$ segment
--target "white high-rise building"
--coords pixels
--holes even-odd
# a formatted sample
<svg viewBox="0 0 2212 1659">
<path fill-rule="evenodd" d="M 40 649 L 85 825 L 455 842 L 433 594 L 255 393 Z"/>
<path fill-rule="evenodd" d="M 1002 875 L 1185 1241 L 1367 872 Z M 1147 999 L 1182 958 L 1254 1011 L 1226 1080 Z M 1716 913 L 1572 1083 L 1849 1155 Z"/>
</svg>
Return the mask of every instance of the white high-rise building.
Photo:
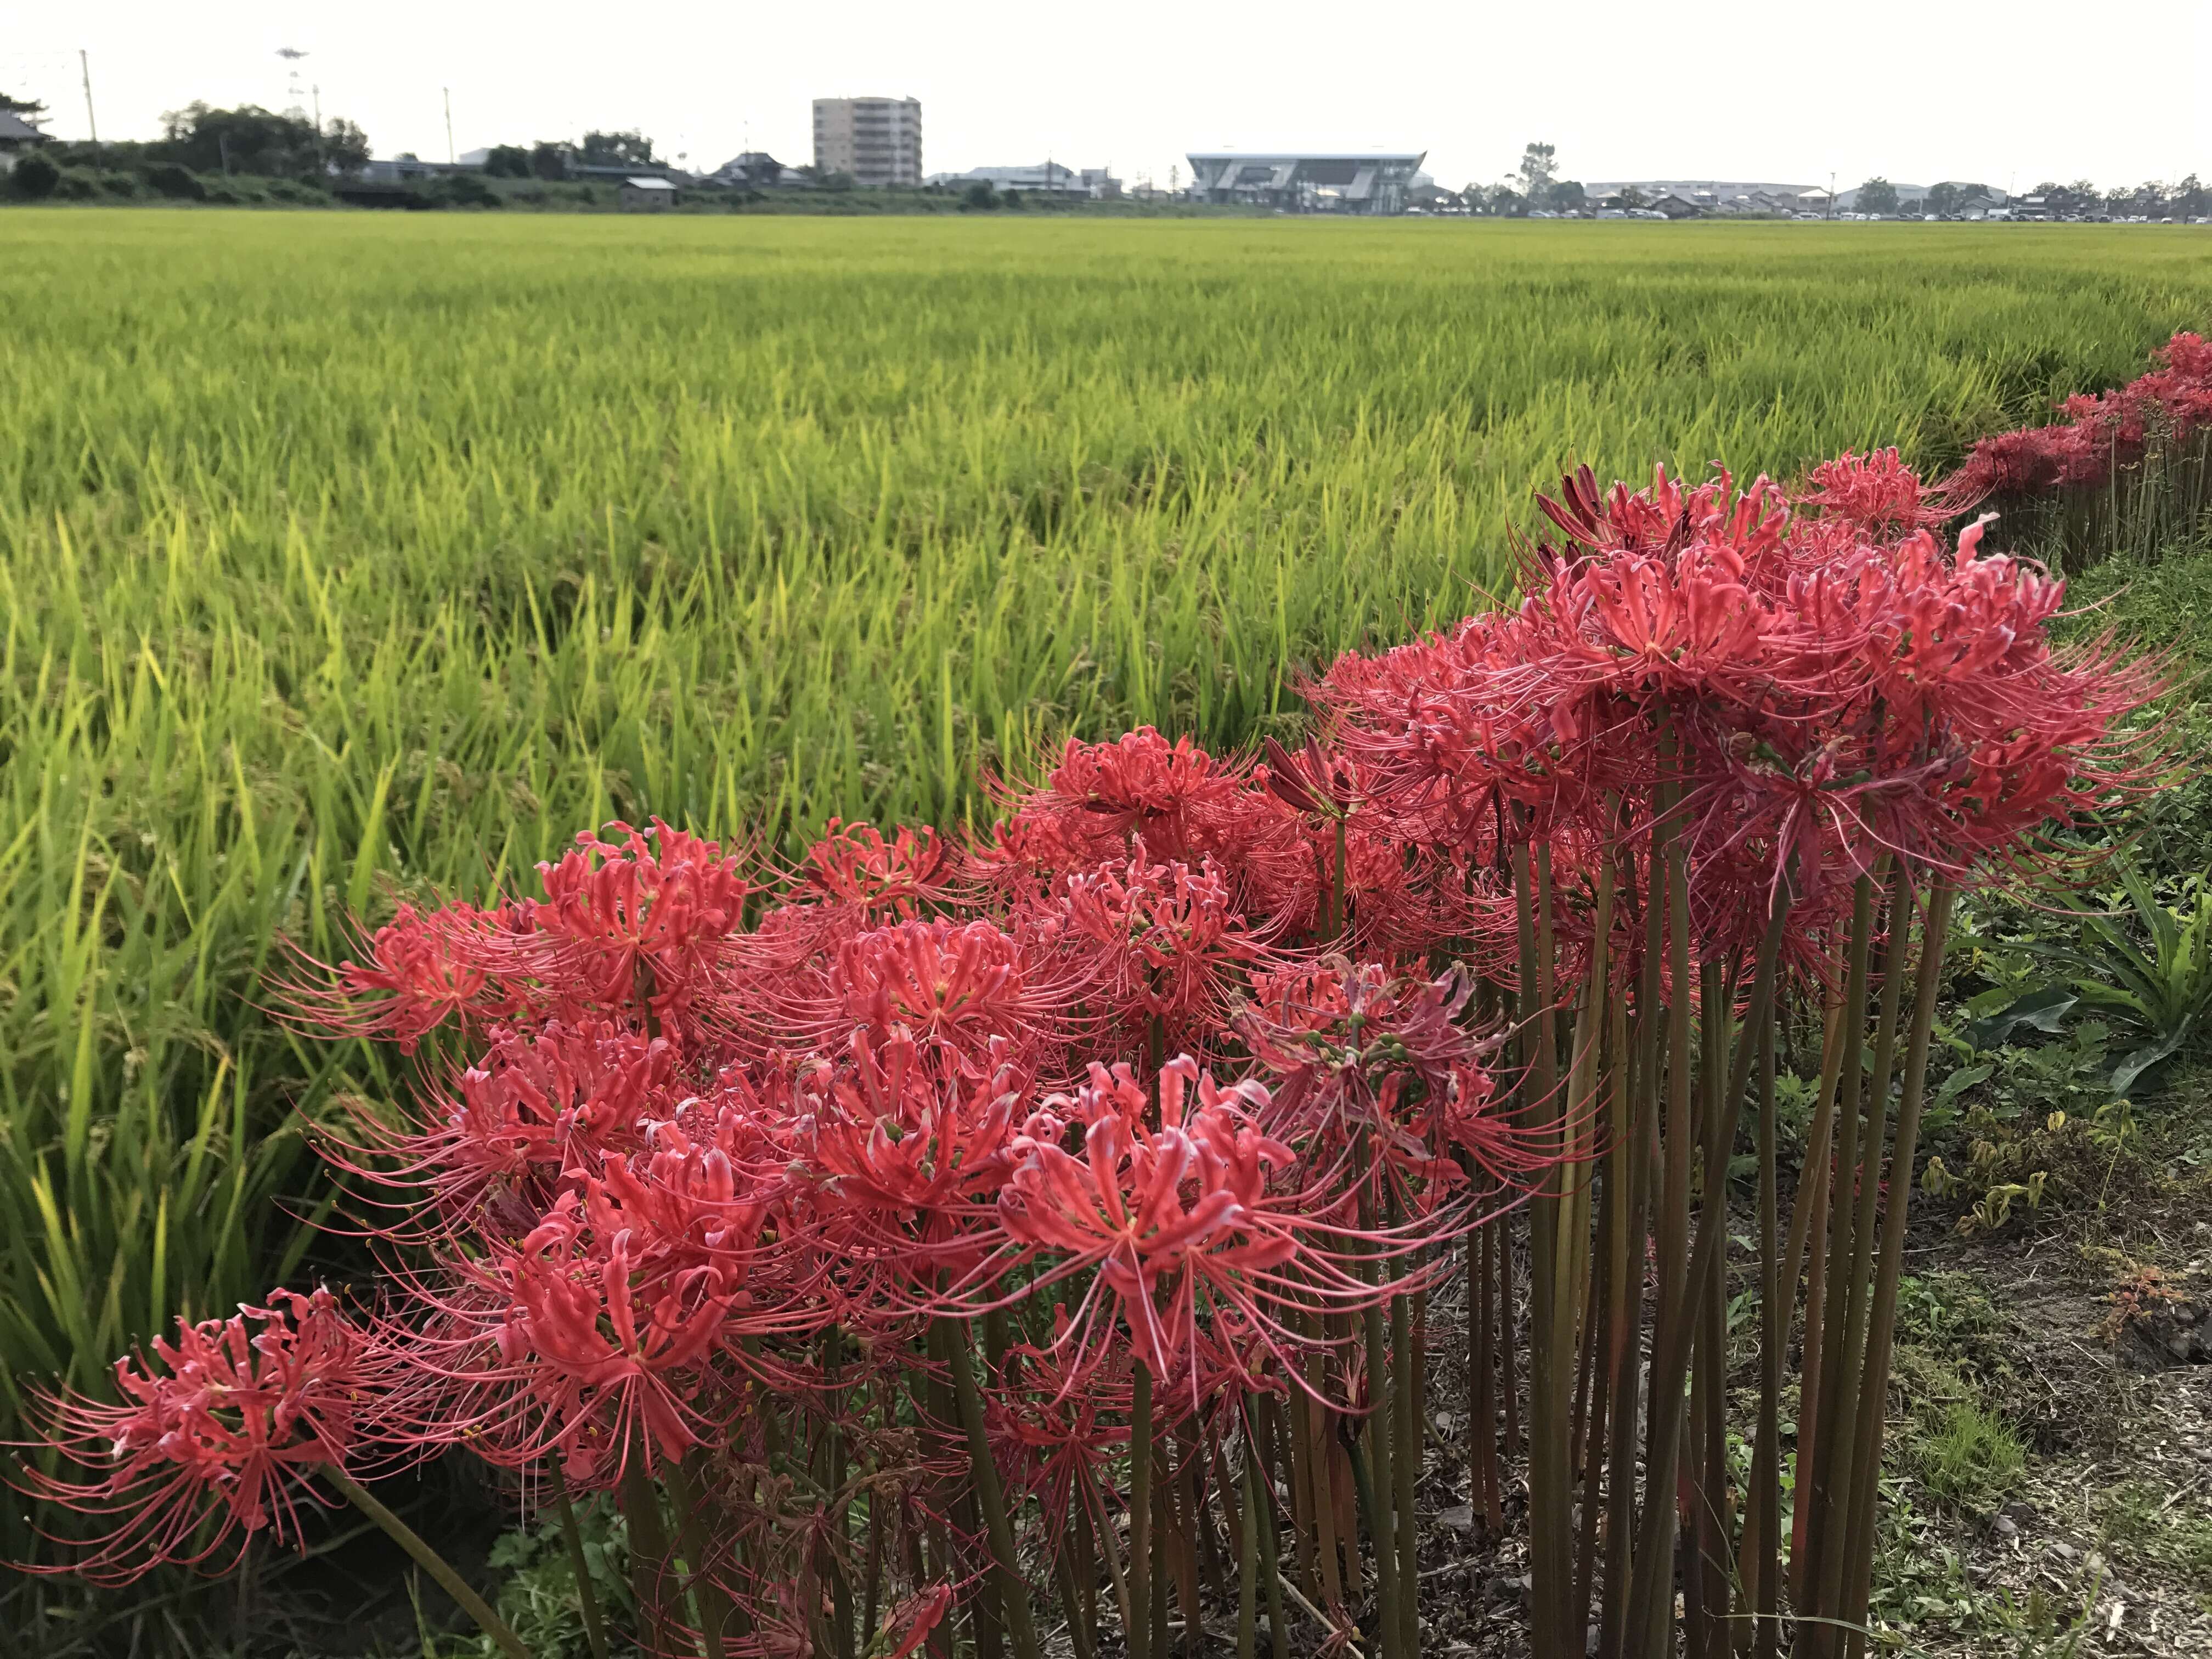
<svg viewBox="0 0 2212 1659">
<path fill-rule="evenodd" d="M 814 164 L 823 175 L 848 173 L 862 187 L 918 186 L 922 183 L 921 104 L 915 99 L 841 98 L 814 100 Z"/>
</svg>

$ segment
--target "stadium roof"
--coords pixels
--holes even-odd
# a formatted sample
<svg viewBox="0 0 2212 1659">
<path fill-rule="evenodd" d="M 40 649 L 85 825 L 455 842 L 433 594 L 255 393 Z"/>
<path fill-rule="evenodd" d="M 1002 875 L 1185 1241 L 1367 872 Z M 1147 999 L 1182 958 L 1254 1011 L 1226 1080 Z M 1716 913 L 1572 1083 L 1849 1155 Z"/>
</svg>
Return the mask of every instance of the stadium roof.
<svg viewBox="0 0 2212 1659">
<path fill-rule="evenodd" d="M 1365 161 L 1371 162 L 1411 162 L 1417 165 L 1425 157 L 1425 151 L 1349 150 L 1291 148 L 1266 149 L 1226 149 L 1187 151 L 1187 159 L 1195 162 L 1211 161 L 1278 161 L 1298 160 Z"/>
</svg>

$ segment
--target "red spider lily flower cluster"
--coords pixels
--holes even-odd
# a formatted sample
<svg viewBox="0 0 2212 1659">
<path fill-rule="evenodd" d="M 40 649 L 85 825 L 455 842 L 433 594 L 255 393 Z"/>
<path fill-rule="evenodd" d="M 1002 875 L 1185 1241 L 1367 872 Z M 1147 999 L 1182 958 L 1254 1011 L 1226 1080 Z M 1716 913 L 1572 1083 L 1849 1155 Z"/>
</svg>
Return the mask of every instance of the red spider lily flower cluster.
<svg viewBox="0 0 2212 1659">
<path fill-rule="evenodd" d="M 369 1389 L 335 1434 L 287 1445 L 292 1462 L 467 1450 L 543 1493 L 546 1476 L 631 1506 L 658 1483 L 684 1480 L 714 1531 L 697 1568 L 765 1644 L 803 1651 L 837 1583 L 865 1571 L 842 1519 L 864 1479 L 871 1510 L 929 1540 L 927 1571 L 890 1555 L 919 1632 L 933 1621 L 933 1585 L 970 1581 L 982 1559 L 949 1498 L 963 1460 L 935 1327 L 1015 1321 L 1018 1356 L 985 1378 L 985 1409 L 1011 1468 L 1032 1457 L 1061 1509 L 1108 1521 L 1104 1466 L 1133 1431 L 1128 1378 L 1139 1364 L 1161 1381 L 1164 1423 L 1210 1413 L 1242 1391 L 1344 1390 L 1334 1319 L 1423 1285 L 1474 1213 L 1449 1146 L 1477 1145 L 1499 1116 L 1458 995 L 1325 954 L 1316 924 L 1332 904 L 1391 909 L 1404 883 L 1334 863 L 1357 763 L 1314 749 L 1274 774 L 1142 732 L 1116 744 L 1075 746 L 982 845 L 955 859 L 930 835 L 839 823 L 785 876 L 665 825 L 609 827 L 539 871 L 543 893 L 489 908 L 404 908 L 363 954 L 294 988 L 299 1019 L 314 1030 L 381 1036 L 417 1055 L 417 1091 L 403 1112 L 368 1105 L 325 1148 L 368 1198 L 371 1230 L 395 1245 L 380 1303 L 345 1331 Z M 1291 1108 L 1275 1108 L 1257 1009 L 1285 974 L 1394 988 L 1405 1081 L 1361 1092 L 1286 1074 Z M 184 1555 L 193 1522 L 161 1509 L 100 1545 L 93 1570 Z M 1348 1135 L 1382 1147 L 1408 1221 L 1363 1225 Z M 46 1496 L 129 1502 L 140 1487 L 106 1472 Z M 1085 1401 L 1080 1465 L 1050 1425 Z M 270 1525 L 266 1498 L 240 1499 L 234 1533 Z M 98 1468 L 111 1455 L 77 1434 L 68 1449 Z M 1045 1294 L 1076 1312 L 1053 1324 Z"/>
<path fill-rule="evenodd" d="M 1743 963 L 1787 885 L 1794 960 L 1816 967 L 1830 955 L 1820 942 L 1856 880 L 1888 857 L 1963 880 L 2023 857 L 2031 831 L 2109 804 L 2143 783 L 2146 763 L 2122 725 L 2158 689 L 2154 675 L 2100 647 L 2069 653 L 2047 638 L 2063 586 L 2029 563 L 1979 553 L 1979 523 L 1947 548 L 1931 528 L 1926 494 L 1890 453 L 1827 463 L 1796 508 L 1765 478 L 1741 490 L 1726 474 L 1692 488 L 1660 474 L 1648 489 L 1599 495 L 1585 472 L 1544 506 L 1566 538 L 1528 555 L 1521 605 L 1374 659 L 1346 658 L 1315 691 L 1340 742 L 1375 777 L 1374 808 L 1409 840 L 1494 861 L 1502 845 L 1541 845 L 1565 898 L 1569 942 L 1605 867 L 1621 878 L 1610 959 L 1626 973 L 1638 957 L 1656 836 L 1676 836 L 1686 853 L 1698 955 Z"/>
<path fill-rule="evenodd" d="M 178 1323 L 174 1335 L 153 1340 L 149 1352 L 118 1360 L 113 1378 L 125 1403 L 110 1405 L 70 1392 L 44 1396 L 34 1407 L 46 1438 L 90 1474 L 82 1480 L 29 1471 L 29 1494 L 115 1522 L 67 1569 L 100 1583 L 129 1583 L 162 1560 L 177 1559 L 211 1571 L 228 1571 L 256 1533 L 298 1537 L 301 1507 L 329 1503 L 314 1478 L 319 1468 L 359 1463 L 367 1448 L 363 1428 L 386 1393 L 385 1358 L 361 1328 L 347 1320 L 326 1290 L 307 1294 L 276 1291 L 267 1307 L 242 1306 L 231 1319 Z"/>
<path fill-rule="evenodd" d="M 2065 418 L 2059 422 L 1996 434 L 1977 442 L 1963 467 L 1943 484 L 1942 497 L 1953 511 L 1960 511 L 1995 495 L 2022 495 L 2102 485 L 2116 469 L 2138 462 L 2156 436 L 2179 446 L 2212 428 L 2212 343 L 2195 333 L 2178 332 L 2158 355 L 2158 368 L 2117 391 L 2070 397 L 2057 405 Z"/>
<path fill-rule="evenodd" d="M 1474 984 L 1515 980 L 1516 885 L 1551 883 L 1563 958 L 1638 972 L 1666 847 L 1683 851 L 1697 958 L 1741 967 L 1786 891 L 1793 963 L 1824 973 L 1852 883 L 1892 856 L 1961 878 L 2005 867 L 2038 826 L 2103 805 L 2141 781 L 2142 757 L 2115 732 L 2154 684 L 2100 647 L 2068 654 L 2047 640 L 2063 590 L 2036 568 L 1939 538 L 1937 497 L 1886 452 L 1826 464 L 1796 503 L 1766 479 L 1599 489 L 1586 471 L 1542 505 L 1562 539 L 1528 551 L 1520 605 L 1375 657 L 1346 657 L 1312 690 L 1321 734 L 1240 760 L 1144 729 L 1108 744 L 1069 743 L 1041 785 L 994 784 L 1004 820 L 957 853 L 932 833 L 837 823 L 787 872 L 659 823 L 583 834 L 528 898 L 400 910 L 351 963 L 305 975 L 293 1006 L 310 1030 L 388 1040 L 417 1058 L 416 1092 L 328 1141 L 392 1252 L 379 1303 L 350 1324 L 322 1292 L 180 1334 L 117 1374 L 131 1407 L 57 1401 L 52 1437 L 91 1473 L 40 1481 L 40 1495 L 125 1516 L 81 1565 L 112 1575 L 294 1528 L 290 1505 L 319 1467 L 461 1448 L 517 1476 L 522 1491 L 607 1493 L 632 1514 L 632 1538 L 690 1528 L 689 1617 L 732 1620 L 758 1652 L 822 1652 L 857 1583 L 905 1610 L 864 1637 L 908 1653 L 986 1570 L 983 1520 L 963 1480 L 979 1432 L 1051 1546 L 1113 1530 L 1113 1464 L 1152 1431 L 1140 1395 L 1205 1452 L 1267 1397 L 1341 1420 L 1368 1409 L 1348 1356 L 1354 1326 L 1434 1282 L 1454 1238 L 1523 1200 L 1595 1130 L 1499 1071 Z M 982 1328 L 980 1415 L 952 1404 Z M 691 1642 L 667 1598 L 646 1639 Z M 864 1559 L 848 1517 L 865 1498 L 871 1541 Z"/>
</svg>

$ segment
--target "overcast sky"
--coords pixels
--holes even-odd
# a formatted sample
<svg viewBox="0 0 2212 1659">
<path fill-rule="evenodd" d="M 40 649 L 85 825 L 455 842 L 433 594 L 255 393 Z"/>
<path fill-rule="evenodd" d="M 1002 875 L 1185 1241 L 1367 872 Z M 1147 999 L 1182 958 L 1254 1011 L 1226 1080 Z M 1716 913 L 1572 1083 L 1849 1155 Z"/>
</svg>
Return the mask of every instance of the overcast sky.
<svg viewBox="0 0 2212 1659">
<path fill-rule="evenodd" d="M 811 99 L 829 94 L 913 95 L 922 100 L 927 170 L 1059 161 L 1163 183 L 1189 148 L 1292 146 L 1424 149 L 1440 183 L 1495 182 L 1533 138 L 1554 143 L 1564 178 L 1707 177 L 1851 185 L 1873 173 L 1917 184 L 1962 177 L 2002 186 L 2087 176 L 2106 186 L 2212 173 L 2212 0 L 2110 0 L 2089 8 L 2049 0 L 1858 0 L 1848 6 L 1705 0 L 1665 6 L 1596 0 L 1574 6 L 1154 0 L 1108 5 L 834 0 L 738 6 L 678 1 L 635 10 L 551 0 L 525 9 L 405 0 L 339 8 L 222 0 L 211 8 L 117 0 L 58 6 L 0 1 L 0 89 L 46 100 L 58 136 L 82 138 L 88 126 L 76 52 L 88 50 L 101 137 L 152 138 L 162 112 L 197 99 L 287 106 L 289 46 L 328 114 L 360 122 L 378 155 L 447 155 L 441 88 L 450 88 L 456 149 L 634 126 L 706 169 L 750 145 L 793 165 L 811 159 Z"/>
</svg>

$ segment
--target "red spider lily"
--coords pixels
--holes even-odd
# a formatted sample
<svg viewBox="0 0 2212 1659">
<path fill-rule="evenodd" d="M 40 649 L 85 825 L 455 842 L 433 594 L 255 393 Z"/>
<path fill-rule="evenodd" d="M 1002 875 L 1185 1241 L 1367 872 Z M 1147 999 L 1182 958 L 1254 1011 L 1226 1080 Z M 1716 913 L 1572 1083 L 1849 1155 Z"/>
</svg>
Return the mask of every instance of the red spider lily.
<svg viewBox="0 0 2212 1659">
<path fill-rule="evenodd" d="M 395 1216 L 384 1230 L 386 1237 L 415 1243 L 471 1221 L 486 1203 L 517 1204 L 532 1222 L 564 1182 L 595 1167 L 604 1152 L 640 1146 L 639 1124 L 653 1115 L 653 1104 L 673 1083 L 675 1054 L 671 1045 L 602 1018 L 571 1024 L 556 1020 L 534 1031 L 493 1026 L 485 1054 L 445 1089 L 425 1091 L 410 1125 L 396 1129 L 376 1110 L 365 1107 L 354 1113 L 361 1139 L 356 1144 L 327 1143 L 325 1153 L 363 1182 L 397 1189 L 385 1203 Z"/>
<path fill-rule="evenodd" d="M 68 1567 L 28 1570 L 74 1572 L 99 1583 L 126 1583 L 165 1562 L 228 1572 L 253 1536 L 265 1531 L 280 1541 L 300 1537 L 301 1504 L 328 1505 L 315 1477 L 325 1468 L 343 1468 L 362 1445 L 363 1419 L 376 1407 L 386 1375 L 377 1348 L 344 1317 L 327 1290 L 306 1294 L 281 1291 L 228 1320 L 178 1323 L 174 1337 L 154 1340 L 150 1353 L 117 1360 L 115 1382 L 129 1404 L 112 1405 L 65 1392 L 34 1402 L 46 1437 L 89 1474 L 81 1480 L 25 1471 L 26 1492 L 89 1515 L 121 1517 L 116 1528 L 83 1547 L 89 1552 Z"/>
<path fill-rule="evenodd" d="M 1056 931 L 1073 969 L 1086 969 L 1086 993 L 1127 1032 L 1157 1019 L 1171 1041 L 1202 1040 L 1220 1029 L 1237 970 L 1269 961 L 1272 951 L 1239 915 L 1226 877 L 1210 860 L 1200 866 L 1109 862 L 1064 879 L 1053 900 L 1039 907 L 1041 924 Z"/>
<path fill-rule="evenodd" d="M 998 1204 L 1001 1225 L 1016 1243 L 1059 1259 L 1033 1285 L 1038 1290 L 1081 1271 L 1097 1270 L 1070 1323 L 1071 1370 L 1079 1375 L 1103 1336 L 1099 1291 L 1115 1297 L 1133 1356 L 1194 1401 L 1210 1390 L 1199 1344 L 1200 1314 L 1224 1310 L 1241 1319 L 1266 1353 L 1304 1341 L 1279 1319 L 1285 1312 L 1346 1311 L 1387 1294 L 1346 1273 L 1331 1246 L 1348 1231 L 1322 1214 L 1334 1204 L 1310 1191 L 1273 1191 L 1272 1176 L 1295 1165 L 1291 1149 L 1262 1133 L 1255 1119 L 1268 1111 L 1267 1091 L 1255 1082 L 1222 1086 L 1186 1056 L 1168 1063 L 1160 1074 L 1161 1128 L 1151 1129 L 1128 1115 L 1132 1079 L 1099 1068 L 1061 1115 L 1086 1125 L 1084 1156 L 1076 1158 L 1052 1142 L 1029 1139 Z M 1216 1353 L 1243 1383 L 1255 1377 L 1255 1355 Z"/>
<path fill-rule="evenodd" d="M 1538 562 L 1577 562 L 1583 556 L 1632 554 L 1666 560 L 1694 544 L 1727 548 L 1746 568 L 1755 571 L 1780 550 L 1787 522 L 1786 504 L 1778 488 L 1762 475 L 1739 495 L 1727 470 L 1717 468 L 1715 477 L 1690 489 L 1656 465 L 1652 484 L 1638 491 L 1618 483 L 1601 498 L 1594 475 L 1586 465 L 1561 479 L 1563 501 L 1538 495 L 1539 507 L 1568 538 L 1566 554 L 1554 556 L 1538 548 Z"/>
<path fill-rule="evenodd" d="M 297 1018 L 329 1035 L 380 1038 L 397 1042 L 404 1054 L 412 1054 L 422 1038 L 453 1020 L 466 1030 L 522 1012 L 526 998 L 498 979 L 494 964 L 507 959 L 506 941 L 531 929 L 526 909 L 518 905 L 491 911 L 459 903 L 426 912 L 403 902 L 390 922 L 367 940 L 367 962 L 348 962 L 333 968 L 305 957 L 301 958 L 319 981 L 287 985 L 285 997 Z"/>
<path fill-rule="evenodd" d="M 1269 738 L 1267 763 L 1254 771 L 1254 781 L 1266 794 L 1251 801 L 1235 858 L 1243 902 L 1276 936 L 1338 939 L 1346 936 L 1360 948 L 1398 957 L 1419 957 L 1450 931 L 1437 887 L 1443 869 L 1433 854 L 1393 832 L 1370 799 L 1358 757 L 1310 739 L 1295 754 Z"/>
<path fill-rule="evenodd" d="M 629 1001 L 641 971 L 648 974 L 644 1000 L 661 1023 L 685 1031 L 705 971 L 720 961 L 727 940 L 742 925 L 744 906 L 753 890 L 741 860 L 724 855 L 719 844 L 678 831 L 656 819 L 644 833 L 615 822 L 602 835 L 579 834 L 577 848 L 557 862 L 538 866 L 546 896 L 528 908 L 541 941 L 526 954 L 527 967 L 561 993 L 605 1006 Z"/>
<path fill-rule="evenodd" d="M 948 896 L 951 864 L 948 851 L 932 829 L 914 830 L 899 825 L 890 841 L 871 825 L 831 818 L 822 839 L 807 850 L 801 875 L 802 892 L 857 908 L 872 920 L 912 920 L 924 905 L 944 902 Z"/>
<path fill-rule="evenodd" d="M 827 973 L 826 998 L 838 1034 L 861 1026 L 879 1036 L 902 1030 L 923 1047 L 957 1060 L 978 1060 L 995 1045 L 1033 1054 L 1048 1046 L 1066 1024 L 1066 987 L 1057 983 L 1038 950 L 987 921 L 908 921 L 844 940 Z"/>
<path fill-rule="evenodd" d="M 865 1243 L 890 1254 L 889 1267 L 910 1279 L 929 1277 L 929 1267 L 914 1251 L 927 1242 L 936 1261 L 957 1248 L 958 1217 L 1005 1180 L 1027 1079 L 1001 1048 L 951 1069 L 927 1062 L 922 1046 L 902 1030 L 882 1036 L 855 1031 L 841 1063 L 814 1065 L 800 1078 L 796 1115 L 787 1130 L 791 1152 L 821 1189 L 824 1204 L 848 1225 L 836 1233 L 848 1249 Z"/>
<path fill-rule="evenodd" d="M 2069 398 L 2058 406 L 2068 419 L 2063 423 L 1996 434 L 1978 443 L 1962 467 L 1943 483 L 1939 496 L 1952 513 L 1965 512 L 1995 494 L 2023 495 L 2099 486 L 2106 482 L 2112 466 L 2131 465 L 2142 458 L 2152 431 L 2160 428 L 2181 442 L 2212 424 L 2212 345 L 2196 334 L 2179 332 L 2159 355 L 2160 367 L 2130 385 L 2106 393 Z"/>
<path fill-rule="evenodd" d="M 412 1386 L 394 1410 L 396 1438 L 425 1446 L 465 1442 L 488 1461 L 517 1468 L 557 1454 L 577 1481 L 611 1485 L 630 1456 L 643 1456 L 648 1468 L 700 1444 L 708 1423 L 700 1399 L 705 1366 L 733 1350 L 747 1330 L 782 1328 L 793 1313 L 772 1297 L 769 1316 L 754 1321 L 750 1282 L 767 1206 L 741 1189 L 731 1164 L 661 1125 L 659 1147 L 641 1171 L 610 1159 L 605 1176 L 560 1194 L 536 1227 L 517 1243 L 484 1238 L 482 1255 L 448 1260 L 443 1285 L 409 1281 L 427 1316 L 411 1328 L 394 1326 L 386 1340 L 412 1371 Z"/>
<path fill-rule="evenodd" d="M 1950 515 L 1935 495 L 1901 459 L 1897 448 L 1889 447 L 1859 455 L 1850 452 L 1812 468 L 1806 477 L 1806 488 L 1798 496 L 1797 506 L 1844 520 L 1869 534 L 1890 535 L 1935 526 Z"/>
<path fill-rule="evenodd" d="M 1293 1146 L 1317 1139 L 1336 1152 L 1360 1131 L 1382 1127 L 1376 1110 L 1387 1078 L 1402 1076 L 1424 1092 L 1439 1091 L 1448 1082 L 1455 1066 L 1475 1063 L 1486 1047 L 1457 1023 L 1472 987 L 1453 973 L 1424 983 L 1392 975 L 1379 965 L 1333 957 L 1319 964 L 1282 969 L 1261 976 L 1236 1026 L 1255 1060 L 1272 1079 L 1267 1129 Z"/>
<path fill-rule="evenodd" d="M 1019 818 L 1048 824 L 1085 865 L 1115 857 L 1192 862 L 1222 851 L 1232 834 L 1236 804 L 1246 787 L 1244 768 L 1212 757 L 1185 737 L 1170 743 L 1148 726 L 1110 743 L 1085 744 L 1071 739 L 1043 788 L 1024 794 L 1009 790 Z"/>
</svg>

